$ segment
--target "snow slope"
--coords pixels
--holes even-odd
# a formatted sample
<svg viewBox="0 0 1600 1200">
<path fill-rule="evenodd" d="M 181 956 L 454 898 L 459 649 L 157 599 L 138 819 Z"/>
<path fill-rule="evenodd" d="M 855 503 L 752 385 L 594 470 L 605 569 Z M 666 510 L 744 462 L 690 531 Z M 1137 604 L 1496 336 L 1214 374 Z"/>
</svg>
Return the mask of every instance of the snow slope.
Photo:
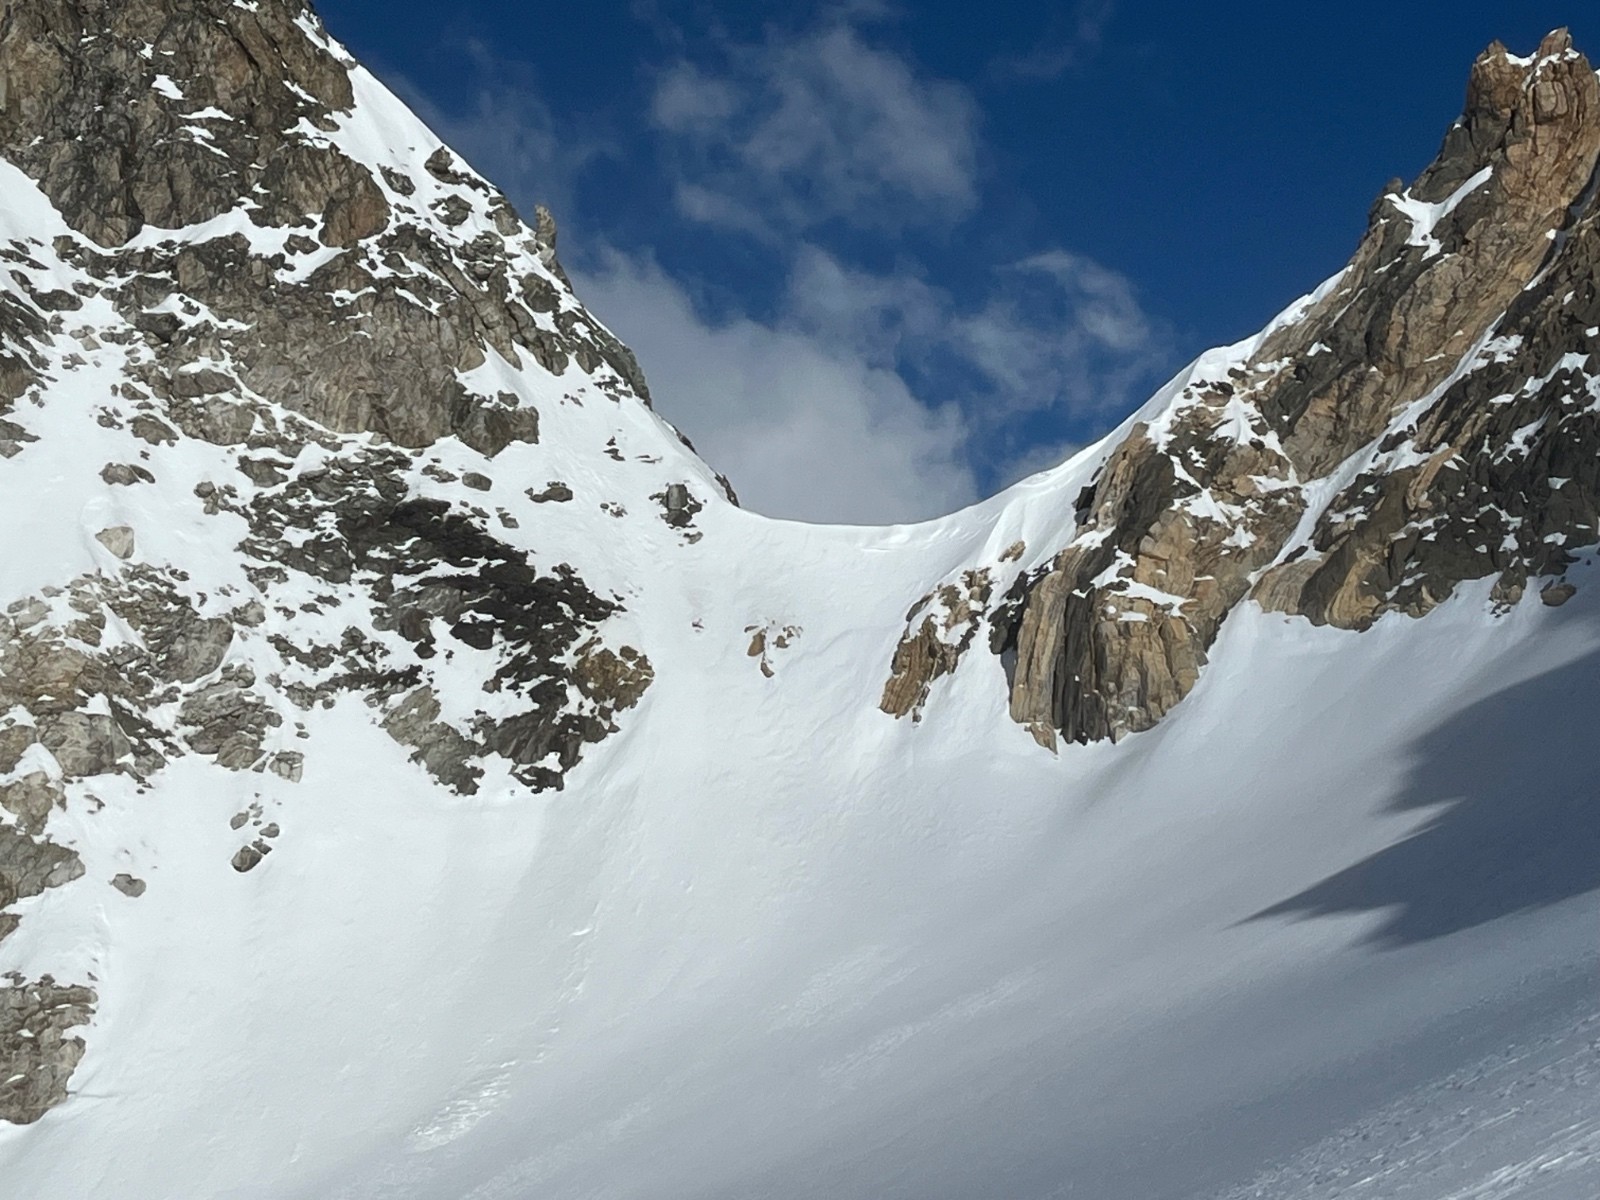
<svg viewBox="0 0 1600 1200">
<path fill-rule="evenodd" d="M 137 902 L 103 887 L 48 894 L 4 951 L 8 969 L 74 945 L 104 994 L 71 1102 L 32 1128 L 0 1130 L 12 1194 L 38 1196 L 1193 1196 L 1230 1183 L 1402 1095 L 1593 1006 L 1595 843 L 1585 749 L 1562 738 L 1598 712 L 1593 666 L 1600 630 L 1588 589 L 1559 611 L 1530 602 L 1495 618 L 1482 594 L 1461 596 L 1421 623 L 1391 618 L 1359 636 L 1255 612 L 1232 620 L 1199 691 L 1158 731 L 1050 758 L 1005 717 L 994 659 L 958 673 L 920 726 L 888 720 L 874 702 L 898 627 L 860 614 L 891 614 L 936 576 L 1024 528 L 1075 482 L 1064 472 L 993 505 L 914 529 L 870 531 L 787 526 L 718 506 L 692 559 L 662 559 L 633 577 L 659 680 L 626 730 L 552 796 L 489 787 L 470 800 L 446 796 L 352 703 L 308 714 L 307 775 L 300 785 L 180 762 L 144 794 L 130 782 L 97 785 L 104 811 L 70 813 L 92 880 L 130 869 L 151 883 Z M 291 836 L 251 875 L 229 870 L 230 815 L 258 793 Z M 1251 917 L 1344 870 L 1388 855 L 1415 860 L 1352 885 L 1328 915 Z M 746 652 L 746 626 L 764 620 L 804 630 L 767 679 Z M 1489 1149 L 1471 1190 L 1415 1190 L 1421 1196 L 1521 1196 L 1513 1163 Z M 1600 1170 L 1590 1139 L 1563 1150 L 1560 1196 L 1587 1196 Z M 1546 1115 L 1514 1109 L 1488 1135 L 1512 1151 Z M 1582 1075 L 1544 1085 L 1562 1106 L 1584 1108 Z M 1335 1180 L 1291 1195 L 1362 1195 Z M 1414 1109 L 1436 1121 L 1453 1091 Z"/>
<path fill-rule="evenodd" d="M 51 834 L 81 854 L 85 880 L 25 902 L 21 929 L 0 945 L 0 970 L 93 979 L 101 997 L 69 1101 L 30 1127 L 0 1126 L 0 1178 L 14 1197 L 480 1200 L 542 1197 L 715 1198 L 1228 1197 L 1585 1200 L 1600 1192 L 1595 1073 L 1597 828 L 1589 731 L 1600 716 L 1600 606 L 1586 565 L 1571 603 L 1494 609 L 1486 585 L 1466 587 L 1422 621 L 1390 616 L 1358 635 L 1245 606 L 1228 620 L 1196 691 L 1154 731 L 1050 755 L 1007 715 L 1002 661 L 976 648 L 916 723 L 890 719 L 877 703 L 908 605 L 956 572 L 980 564 L 1009 579 L 1047 560 L 1072 534 L 1074 500 L 1121 434 L 975 508 L 915 527 L 865 529 L 777 523 L 708 496 L 692 543 L 654 516 L 654 493 L 675 480 L 712 478 L 648 409 L 602 396 L 585 379 L 490 359 L 482 385 L 539 406 L 544 437 L 488 459 L 448 438 L 414 455 L 413 495 L 499 506 L 518 523 L 500 536 L 624 599 L 623 633 L 648 649 L 656 679 L 637 708 L 567 776 L 565 791 L 533 793 L 496 768 L 472 797 L 447 792 L 351 697 L 303 713 L 301 781 L 179 758 L 145 785 L 124 774 L 77 783 Z M 151 447 L 152 485 L 111 491 L 94 474 L 117 451 L 113 429 L 96 421 L 119 350 L 56 364 L 46 406 L 20 416 L 42 439 L 2 468 L 0 496 L 35 516 L 0 568 L 5 600 L 119 566 L 94 534 L 127 523 L 145 561 L 181 565 L 197 594 L 248 595 L 234 517 L 181 517 L 197 483 L 229 467 L 207 443 Z M 6 233 L 40 243 L 72 235 L 21 173 L 4 167 Z M 382 166 L 384 128 L 408 127 L 394 100 L 366 78 L 345 144 Z M 272 855 L 247 874 L 232 870 L 233 815 L 254 806 L 284 832 Z M 265 671 L 268 634 L 337 633 L 358 611 L 267 626 L 228 653 Z M 467 653 L 437 669 L 445 709 L 471 709 L 481 664 Z M 1209 355 L 1129 420 L 1159 421 L 1189 378 L 1246 358 L 1259 339 Z M 537 504 L 522 489 L 568 480 L 578 503 Z M 489 501 L 442 476 L 494 475 Z M 124 871 L 149 882 L 137 899 L 109 886 Z M 297 471 L 342 452 L 307 447 Z"/>
</svg>

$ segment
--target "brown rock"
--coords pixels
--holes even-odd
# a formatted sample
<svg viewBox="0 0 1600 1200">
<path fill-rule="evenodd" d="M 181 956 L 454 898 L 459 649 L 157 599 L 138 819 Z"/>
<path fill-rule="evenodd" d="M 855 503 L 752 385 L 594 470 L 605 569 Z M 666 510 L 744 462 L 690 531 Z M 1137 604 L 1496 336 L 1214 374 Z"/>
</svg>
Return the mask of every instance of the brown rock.
<svg viewBox="0 0 1600 1200">
<path fill-rule="evenodd" d="M 943 585 L 918 602 L 908 615 L 908 628 L 896 648 L 880 702 L 880 709 L 896 717 L 911 715 L 914 721 L 919 720 L 935 680 L 953 671 L 974 640 L 992 592 L 991 574 L 985 569 L 965 571 L 957 583 Z"/>
<path fill-rule="evenodd" d="M 1419 201 L 1454 205 L 1424 237 L 1386 191 L 1350 266 L 1329 294 L 1266 338 L 1255 356 L 1221 380 L 1195 380 L 1158 445 L 1139 427 L 1114 452 L 1078 506 L 1082 537 L 1056 557 L 1049 571 L 1029 582 L 999 628 L 995 649 L 1015 653 L 1010 712 L 1024 726 L 1058 728 L 1071 740 L 1113 739 L 1158 722 L 1193 686 L 1223 619 L 1250 590 L 1267 606 L 1361 629 L 1389 607 L 1425 612 L 1460 579 L 1512 569 L 1494 560 L 1504 536 L 1468 525 L 1498 496 L 1550 490 L 1544 475 L 1589 479 L 1583 459 L 1530 465 L 1527 481 L 1486 461 L 1481 471 L 1503 476 L 1502 486 L 1459 494 L 1463 448 L 1499 444 L 1541 415 L 1520 405 L 1490 411 L 1489 395 L 1512 393 L 1560 357 L 1549 339 L 1526 339 L 1516 379 L 1468 378 L 1416 439 L 1426 462 L 1381 480 L 1363 477 L 1329 511 L 1363 510 L 1359 535 L 1319 525 L 1314 556 L 1269 569 L 1302 516 L 1306 496 L 1293 482 L 1320 479 L 1379 436 L 1404 407 L 1438 389 L 1495 320 L 1539 303 L 1543 294 L 1590 298 L 1600 239 L 1588 214 L 1560 240 L 1600 160 L 1600 81 L 1559 32 L 1531 67 L 1512 61 L 1497 44 L 1474 65 L 1465 112 L 1409 195 Z M 1600 315 L 1548 311 L 1537 326 L 1580 330 L 1554 340 L 1567 350 Z M 1425 540 L 1413 527 L 1424 513 L 1461 521 L 1458 538 Z M 1255 436 L 1220 428 L 1229 405 L 1249 413 Z M 1552 244 L 1576 270 L 1557 283 L 1548 272 Z M 1558 555 L 1529 549 L 1534 572 Z M 1580 530 L 1591 507 L 1586 501 L 1567 521 Z M 1147 587 L 1170 598 L 1160 604 L 1137 598 Z M 1423 579 L 1409 555 L 1437 563 Z"/>
<path fill-rule="evenodd" d="M 33 983 L 21 982 L 0 988 L 0 1119 L 16 1124 L 31 1124 L 67 1097 L 67 1083 L 85 1051 L 83 1038 L 68 1035 L 69 1030 L 89 1023 L 97 997 L 91 988 L 59 985 L 46 975 Z"/>
</svg>

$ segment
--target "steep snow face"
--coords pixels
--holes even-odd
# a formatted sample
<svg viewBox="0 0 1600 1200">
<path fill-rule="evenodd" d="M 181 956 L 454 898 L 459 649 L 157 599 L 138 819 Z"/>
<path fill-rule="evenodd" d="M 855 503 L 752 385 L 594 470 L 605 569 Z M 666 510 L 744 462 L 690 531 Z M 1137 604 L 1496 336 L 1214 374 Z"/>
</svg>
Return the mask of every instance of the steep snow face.
<svg viewBox="0 0 1600 1200">
<path fill-rule="evenodd" d="M 100 72 L 140 93 L 136 137 L 185 143 L 197 184 L 154 200 L 139 166 L 86 207 L 80 168 L 33 145 L 58 109 L 7 110 L 1 212 L 0 492 L 19 513 L 0 563 L 0 976 L 0 1118 L 0 1167 L 16 1195 L 311 1197 L 1180 1197 L 1212 1195 L 1590 1196 L 1600 1165 L 1578 1098 L 1590 1073 L 1596 831 L 1585 743 L 1558 735 L 1600 712 L 1589 538 L 1562 543 L 1560 606 L 1465 571 L 1419 622 L 1381 613 L 1360 633 L 1235 598 L 1183 703 L 1141 736 L 1045 751 L 1010 704 L 1021 653 L 999 636 L 1059 570 L 1063 549 L 1108 546 L 1091 586 L 1116 595 L 1116 626 L 1189 620 L 1185 590 L 1141 575 L 1091 501 L 1134 454 L 1160 453 L 1191 473 L 1177 507 L 1241 545 L 1260 531 L 1182 461 L 1196 413 L 1216 443 L 1274 459 L 1292 446 L 1228 380 L 1294 372 L 1271 348 L 1310 335 L 1361 279 L 1346 271 L 1250 341 L 1204 355 L 1103 443 L 983 504 L 927 525 L 881 529 L 799 526 L 748 515 L 645 401 L 633 361 L 567 289 L 547 215 L 529 229 L 293 3 L 174 6 L 136 0 L 104 37 L 77 41 L 72 4 L 22 7 L 0 54 L 13 94 L 39 55 L 70 83 Z M 1387 413 L 1323 476 L 1258 474 L 1258 493 L 1293 487 L 1295 516 L 1261 568 L 1331 552 L 1317 539 L 1360 481 L 1433 461 L 1424 430 L 1457 377 L 1514 361 L 1522 345 L 1471 332 L 1421 401 Z M 1395 207 L 1382 237 L 1419 270 L 1450 252 L 1486 182 L 1431 216 L 1437 256 Z M 1586 367 L 1570 362 L 1518 401 L 1552 411 L 1491 448 L 1540 446 Z M 191 50 L 219 27 L 280 73 L 199 73 Z M 1386 1112 L 1433 1138 L 1367 1148 Z M 1488 1150 L 1437 1167 L 1460 1128 Z M 1482 1095 L 1458 1122 L 1448 1112 L 1463 1078 Z M 1442 176 L 1410 194 L 1457 196 Z M 1503 1102 L 1532 1082 L 1539 1104 Z"/>
</svg>

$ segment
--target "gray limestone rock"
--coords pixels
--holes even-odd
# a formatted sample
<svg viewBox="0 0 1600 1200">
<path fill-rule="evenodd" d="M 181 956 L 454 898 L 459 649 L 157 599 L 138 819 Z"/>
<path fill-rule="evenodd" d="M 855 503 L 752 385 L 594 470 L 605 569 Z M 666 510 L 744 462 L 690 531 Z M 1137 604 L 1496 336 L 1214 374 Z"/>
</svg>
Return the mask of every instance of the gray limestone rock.
<svg viewBox="0 0 1600 1200">
<path fill-rule="evenodd" d="M 247 770 L 261 758 L 263 741 L 268 731 L 282 725 L 282 717 L 240 680 L 225 678 L 194 691 L 184 700 L 178 715 L 179 724 L 188 730 L 185 740 L 195 753 L 214 756 L 219 765 L 234 770 Z"/>
<path fill-rule="evenodd" d="M 431 774 L 457 791 L 466 794 L 475 793 L 483 771 L 475 762 L 479 750 L 474 743 L 450 725 L 440 721 L 441 707 L 432 688 L 422 687 L 408 695 L 383 721 L 384 729 L 398 742 L 413 749 L 412 759 L 426 767 Z"/>
<path fill-rule="evenodd" d="M 76 852 L 43 839 L 32 837 L 16 828 L 0 825 L 0 908 L 8 907 L 18 900 L 36 896 L 51 888 L 58 887 L 82 877 L 85 868 Z"/>
<path fill-rule="evenodd" d="M 132 749 L 128 738 L 114 718 L 107 715 L 73 711 L 43 715 L 38 719 L 39 741 L 56 759 L 65 775 L 71 778 L 82 778 L 116 771 Z"/>
<path fill-rule="evenodd" d="M 651 497 L 659 502 L 663 510 L 663 518 L 669 526 L 679 529 L 688 528 L 705 505 L 689 490 L 685 483 L 675 483 L 668 486 L 666 490 Z"/>
<path fill-rule="evenodd" d="M 260 864 L 272 848 L 265 840 L 257 839 L 256 841 L 240 848 L 232 858 L 231 865 L 235 871 L 242 874 L 247 873 Z"/>
<path fill-rule="evenodd" d="M 535 493 L 530 487 L 525 494 L 535 503 L 547 503 L 551 502 L 562 503 L 570 501 L 574 498 L 574 494 L 570 487 L 559 481 L 552 481 L 541 492 Z"/>
<path fill-rule="evenodd" d="M 107 464 L 101 471 L 101 477 L 106 483 L 117 486 L 131 486 L 138 483 L 154 483 L 154 477 L 150 472 L 134 464 Z"/>
<path fill-rule="evenodd" d="M 266 766 L 273 774 L 291 782 L 300 782 L 303 776 L 304 761 L 305 757 L 303 753 L 292 751 L 281 751 L 272 755 L 267 761 Z"/>
<path fill-rule="evenodd" d="M 95 535 L 97 541 L 118 559 L 126 560 L 132 557 L 135 545 L 134 531 L 130 527 L 124 525 L 112 527 L 102 530 Z"/>
<path fill-rule="evenodd" d="M 0 785 L 0 806 L 17 818 L 18 827 L 28 834 L 37 836 L 43 833 L 51 812 L 65 802 L 62 788 L 43 772 L 31 772 L 20 779 Z"/>
<path fill-rule="evenodd" d="M 29 725 L 8 725 L 0 729 L 0 774 L 7 774 L 14 770 L 27 749 L 37 742 L 37 729 Z"/>
<path fill-rule="evenodd" d="M 98 996 L 88 987 L 59 985 L 48 975 L 37 981 L 0 985 L 0 1120 L 18 1124 L 31 1124 L 67 1097 L 67 1084 L 85 1050 L 85 1041 L 69 1032 L 89 1022 Z"/>
</svg>

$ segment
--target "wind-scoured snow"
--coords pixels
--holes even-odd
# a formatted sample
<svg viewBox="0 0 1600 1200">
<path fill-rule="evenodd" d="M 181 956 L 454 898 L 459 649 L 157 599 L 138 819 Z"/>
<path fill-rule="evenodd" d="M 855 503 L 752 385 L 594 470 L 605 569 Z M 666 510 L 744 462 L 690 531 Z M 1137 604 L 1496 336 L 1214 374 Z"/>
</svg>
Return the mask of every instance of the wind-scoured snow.
<svg viewBox="0 0 1600 1200">
<path fill-rule="evenodd" d="M 1493 167 L 1485 167 L 1473 175 L 1442 201 L 1432 202 L 1423 201 L 1411 196 L 1409 190 L 1403 193 L 1391 193 L 1385 198 L 1412 223 L 1407 244 L 1426 248 L 1425 258 L 1432 258 L 1441 253 L 1443 246 L 1433 234 L 1440 222 L 1448 218 L 1470 194 L 1489 181 L 1493 174 Z"/>
</svg>

